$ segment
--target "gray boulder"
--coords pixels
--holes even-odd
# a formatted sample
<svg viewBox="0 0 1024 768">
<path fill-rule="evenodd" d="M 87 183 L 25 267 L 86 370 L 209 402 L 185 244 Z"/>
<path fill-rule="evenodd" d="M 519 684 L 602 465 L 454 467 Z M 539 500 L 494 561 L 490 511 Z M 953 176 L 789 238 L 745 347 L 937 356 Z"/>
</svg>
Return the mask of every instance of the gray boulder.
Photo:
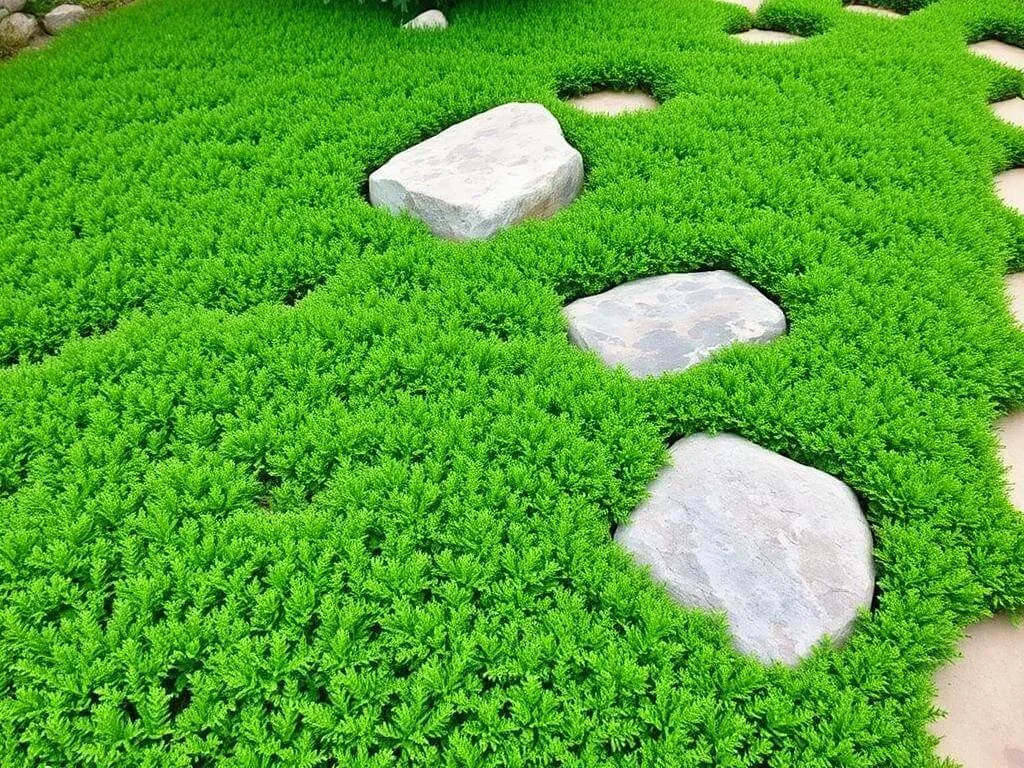
<svg viewBox="0 0 1024 768">
<path fill-rule="evenodd" d="M 55 35 L 64 29 L 74 25 L 87 18 L 88 12 L 83 6 L 71 4 L 63 4 L 54 8 L 43 17 L 43 25 L 48 34 Z"/>
<path fill-rule="evenodd" d="M 580 154 L 566 142 L 556 119 L 542 105 L 514 103 L 500 106 L 455 125 L 392 158 L 369 176 L 370 203 L 396 214 L 406 212 L 425 223 L 435 235 L 455 240 L 484 239 L 525 219 L 540 219 L 549 217 L 578 197 L 583 182 L 583 163 Z"/>
<path fill-rule="evenodd" d="M 839 643 L 849 635 L 859 610 L 871 607 L 874 585 L 871 533 L 853 491 L 838 479 L 769 451 L 735 435 L 694 435 L 676 442 L 670 450 L 672 462 L 651 485 L 649 497 L 615 533 L 615 540 L 630 552 L 683 605 L 724 612 L 738 649 L 765 662 L 797 663 L 826 634 Z"/>
<path fill-rule="evenodd" d="M 421 13 L 402 26 L 407 29 L 442 29 L 447 28 L 448 24 L 446 17 L 440 10 L 432 9 Z"/>
<path fill-rule="evenodd" d="M 21 13 L 13 13 L 0 21 L 0 41 L 11 47 L 18 48 L 26 46 L 39 32 L 39 26 L 34 16 Z"/>
<path fill-rule="evenodd" d="M 28 0 L 0 0 L 0 9 L 6 10 L 11 14 L 17 13 L 23 10 Z"/>
<path fill-rule="evenodd" d="M 570 338 L 579 346 L 594 352 L 609 365 L 622 365 L 635 377 L 653 376 L 682 371 L 705 359 L 717 350 L 737 342 L 766 342 L 786 332 L 786 320 L 782 311 L 755 288 L 731 273 L 716 271 L 665 275 L 641 279 L 618 286 L 604 293 L 571 302 L 563 311 L 568 321 Z"/>
</svg>

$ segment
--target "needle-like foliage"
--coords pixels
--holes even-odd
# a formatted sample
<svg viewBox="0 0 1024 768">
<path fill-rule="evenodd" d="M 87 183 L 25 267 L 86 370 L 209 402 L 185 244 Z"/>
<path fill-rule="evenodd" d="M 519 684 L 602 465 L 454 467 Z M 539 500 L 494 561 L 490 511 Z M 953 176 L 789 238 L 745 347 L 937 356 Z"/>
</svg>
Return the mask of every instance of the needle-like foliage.
<svg viewBox="0 0 1024 768">
<path fill-rule="evenodd" d="M 752 48 L 727 37 L 752 23 L 744 9 L 705 0 L 463 2 L 444 33 L 410 34 L 373 3 L 147 0 L 65 32 L 49 47 L 0 65 L 0 675 L 0 764 L 7 766 L 449 766 L 914 767 L 933 765 L 931 673 L 952 655 L 958 631 L 989 611 L 1024 608 L 1024 522 L 1008 501 L 991 425 L 1000 413 L 1024 403 L 1024 337 L 1008 313 L 1002 274 L 1024 265 L 1024 227 L 992 194 L 992 174 L 1024 160 L 1024 135 L 991 116 L 987 101 L 1021 92 L 1021 76 L 968 53 L 967 43 L 989 35 L 1024 43 L 1024 9 L 1017 0 L 939 0 L 896 22 L 847 12 L 834 0 L 769 0 L 757 25 L 814 35 L 797 45 Z M 768 668 L 733 651 L 723 619 L 676 605 L 608 536 L 641 500 L 672 439 L 701 430 L 732 431 L 847 481 L 862 497 L 877 545 L 878 601 L 841 650 L 825 642 L 796 669 Z M 392 155 L 460 120 L 511 100 L 544 103 L 586 160 L 585 192 L 561 214 L 470 245 L 437 241 L 420 223 L 370 208 L 364 197 L 366 175 Z M 790 319 L 789 335 L 767 346 L 734 348 L 681 375 L 637 382 L 570 345 L 559 310 L 565 302 L 647 274 L 728 267 L 779 301 Z M 601 85 L 648 87 L 663 103 L 657 111 L 611 119 L 580 113 L 559 98 Z"/>
</svg>

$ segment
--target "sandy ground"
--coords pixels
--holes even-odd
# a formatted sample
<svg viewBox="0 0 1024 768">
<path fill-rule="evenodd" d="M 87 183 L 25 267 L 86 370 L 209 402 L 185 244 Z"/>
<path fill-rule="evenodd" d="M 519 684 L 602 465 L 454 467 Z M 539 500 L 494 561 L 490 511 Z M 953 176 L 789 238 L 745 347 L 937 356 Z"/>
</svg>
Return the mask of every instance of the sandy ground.
<svg viewBox="0 0 1024 768">
<path fill-rule="evenodd" d="M 640 111 L 649 111 L 657 108 L 660 104 L 649 95 L 641 91 L 620 92 L 616 91 L 601 91 L 572 98 L 569 102 L 578 108 L 590 113 L 614 116 L 625 112 Z"/>
<path fill-rule="evenodd" d="M 932 732 L 941 739 L 937 752 L 939 756 L 952 758 L 968 768 L 1024 768 L 1024 626 L 1014 627 L 1005 616 L 999 616 L 970 627 L 960 645 L 962 657 L 938 671 L 934 680 L 938 691 L 936 706 L 949 714 L 932 725 Z"/>
</svg>

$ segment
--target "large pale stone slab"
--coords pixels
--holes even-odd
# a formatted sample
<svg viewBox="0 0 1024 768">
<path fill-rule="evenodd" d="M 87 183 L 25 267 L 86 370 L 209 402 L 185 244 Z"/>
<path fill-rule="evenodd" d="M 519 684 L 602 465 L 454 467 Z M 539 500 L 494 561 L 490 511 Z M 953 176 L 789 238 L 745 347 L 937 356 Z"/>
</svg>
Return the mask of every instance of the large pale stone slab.
<svg viewBox="0 0 1024 768">
<path fill-rule="evenodd" d="M 1018 509 L 1024 512 L 1024 411 L 1018 411 L 1003 418 L 997 424 L 997 435 L 1000 446 L 1000 455 L 1006 471 L 1006 476 L 1010 489 L 1010 501 Z"/>
<path fill-rule="evenodd" d="M 68 4 L 63 4 L 54 8 L 43 17 L 43 25 L 47 33 L 54 36 L 61 31 L 86 19 L 88 15 L 88 11 L 80 5 Z"/>
<path fill-rule="evenodd" d="M 402 26 L 406 29 L 442 29 L 447 28 L 448 24 L 446 17 L 440 10 L 432 9 L 424 12 L 415 17 Z"/>
<path fill-rule="evenodd" d="M 557 120 L 540 104 L 513 103 L 500 106 L 456 125 L 399 154 L 369 176 L 370 203 L 396 213 L 407 212 L 425 223 L 435 235 L 456 240 L 483 239 L 526 219 L 546 219 L 574 200 L 582 188 L 583 166 L 581 154 L 565 141 Z"/>
<path fill-rule="evenodd" d="M 953 759 L 967 768 L 1021 768 L 1024 764 L 1024 627 L 1014 625 L 1004 616 L 997 616 L 970 627 L 960 646 L 961 658 L 939 670 L 934 678 L 937 691 L 936 706 L 948 713 L 931 725 L 931 730 L 941 740 L 936 751 L 940 757 Z"/>
<path fill-rule="evenodd" d="M 642 111 L 650 111 L 655 109 L 660 105 L 654 98 L 642 91 L 636 90 L 627 92 L 613 91 L 602 91 L 586 94 L 568 99 L 569 103 L 578 108 L 589 113 L 613 116 L 627 112 Z"/>
<path fill-rule="evenodd" d="M 609 366 L 622 365 L 634 376 L 642 377 L 682 371 L 704 360 L 717 350 L 738 342 L 766 342 L 786 332 L 786 321 L 782 310 L 752 286 L 731 273 L 722 270 L 648 277 L 618 286 L 604 293 L 571 302 L 563 311 L 568 321 L 570 338 L 580 347 L 593 351 Z"/>
<path fill-rule="evenodd" d="M 1024 168 L 1016 168 L 999 174 L 995 178 L 995 190 L 998 197 L 1009 207 L 1024 215 Z"/>
<path fill-rule="evenodd" d="M 1024 127 L 1024 98 L 1013 98 L 993 103 L 991 107 L 995 115 L 1004 121 L 1019 127 Z"/>
<path fill-rule="evenodd" d="M 779 31 L 756 29 L 751 29 L 744 32 L 732 35 L 733 38 L 747 44 L 784 44 L 800 42 L 806 38 Z"/>
<path fill-rule="evenodd" d="M 1018 70 L 1024 71 L 1024 49 L 1019 48 L 997 40 L 986 40 L 968 46 L 972 52 Z"/>
<path fill-rule="evenodd" d="M 737 436 L 697 434 L 678 441 L 670 449 L 671 463 L 651 485 L 649 498 L 634 512 L 629 522 L 617 530 L 614 537 L 683 605 L 724 612 L 738 649 L 767 662 L 797 663 L 826 634 L 839 643 L 850 634 L 859 610 L 870 608 L 874 587 L 872 537 L 854 492 L 838 479 L 767 450 Z"/>
<path fill-rule="evenodd" d="M 846 6 L 848 11 L 869 15 L 873 15 L 886 18 L 895 19 L 902 18 L 902 14 L 889 9 L 869 5 L 851 4 Z"/>
</svg>

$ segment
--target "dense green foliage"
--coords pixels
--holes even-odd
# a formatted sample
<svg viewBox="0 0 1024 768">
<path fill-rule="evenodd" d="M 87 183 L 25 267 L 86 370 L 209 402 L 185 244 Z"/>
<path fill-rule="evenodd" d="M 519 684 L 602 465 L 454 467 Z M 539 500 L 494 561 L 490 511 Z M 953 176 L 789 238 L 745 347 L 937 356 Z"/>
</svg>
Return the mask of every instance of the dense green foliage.
<svg viewBox="0 0 1024 768">
<path fill-rule="evenodd" d="M 47 50 L 22 54 L 0 70 L 0 452 L 0 764 L 7 766 L 838 766 L 935 765 L 925 725 L 932 717 L 930 677 L 966 624 L 993 610 L 1024 608 L 1024 524 L 1007 501 L 990 425 L 1001 411 L 1024 404 L 1024 336 L 1013 326 L 1002 290 L 1002 272 L 1024 262 L 1024 229 L 991 193 L 992 172 L 1024 160 L 1024 136 L 991 117 L 986 101 L 1020 91 L 1021 77 L 967 53 L 966 42 L 992 33 L 1024 39 L 1024 7 L 1016 0 L 941 0 L 897 22 L 844 12 L 835 0 L 773 0 L 761 11 L 762 25 L 819 33 L 800 45 L 752 49 L 726 37 L 751 23 L 743 9 L 706 0 L 476 2 L 458 7 L 445 34 L 404 34 L 373 5 L 147 0 L 66 32 Z M 798 669 L 767 668 L 733 651 L 721 619 L 678 607 L 609 540 L 609 526 L 627 518 L 664 459 L 664 442 L 700 430 L 730 430 L 844 479 L 861 494 L 876 540 L 878 603 L 842 650 L 823 645 Z M 513 99 L 547 104 L 588 164 L 585 194 L 551 221 L 528 223 L 482 244 L 439 243 L 420 224 L 369 208 L 363 197 L 366 174 L 394 153 L 456 121 Z M 645 274 L 726 266 L 778 299 L 792 324 L 788 336 L 767 346 L 734 348 L 684 374 L 638 383 L 569 345 L 559 311 L 563 302 Z M 647 86 L 665 102 L 656 112 L 606 119 L 578 113 L 557 97 L 604 83 Z"/>
</svg>

